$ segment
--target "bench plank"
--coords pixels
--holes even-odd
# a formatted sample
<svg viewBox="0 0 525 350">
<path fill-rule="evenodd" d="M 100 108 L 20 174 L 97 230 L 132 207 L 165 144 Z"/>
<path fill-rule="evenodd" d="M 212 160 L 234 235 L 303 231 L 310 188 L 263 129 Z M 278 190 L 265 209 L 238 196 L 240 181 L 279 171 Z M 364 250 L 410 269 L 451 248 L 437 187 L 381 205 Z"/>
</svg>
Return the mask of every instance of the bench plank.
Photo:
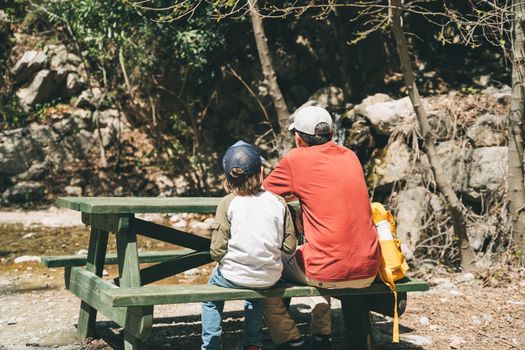
<svg viewBox="0 0 525 350">
<path fill-rule="evenodd" d="M 41 263 L 45 266 L 51 268 L 62 267 L 85 266 L 87 259 L 87 255 L 72 255 L 68 256 L 45 256 L 41 257 Z M 151 252 L 139 252 L 139 263 L 147 263 L 162 262 L 193 253 L 196 251 L 189 249 L 182 249 L 178 250 L 174 250 Z M 118 263 L 116 253 L 111 253 L 106 255 L 104 263 L 106 265 L 114 265 Z"/>
<path fill-rule="evenodd" d="M 93 273 L 79 267 L 73 267 L 71 270 L 70 280 L 67 289 L 84 302 L 88 304 L 122 327 L 127 327 L 127 330 L 136 337 L 143 337 L 148 335 L 150 330 L 144 324 L 132 325 L 126 326 L 126 308 L 118 308 L 112 307 L 103 302 L 100 297 L 103 291 L 114 289 L 118 289 L 118 287 L 111 283 L 100 278 Z M 150 310 L 153 311 L 153 306 Z"/>
<path fill-rule="evenodd" d="M 268 297 L 284 297 L 282 298 L 317 296 L 323 295 L 332 296 L 374 294 L 390 293 L 390 289 L 382 283 L 374 283 L 370 287 L 362 289 L 323 289 L 307 286 L 296 286 L 285 283 L 279 283 L 275 287 L 265 290 L 255 290 L 233 289 L 207 285 L 155 285 L 138 288 L 122 288 L 106 290 L 101 293 L 101 298 L 110 305 L 117 306 L 131 306 L 188 303 L 197 302 L 227 300 L 258 299 Z M 402 292 L 425 291 L 430 290 L 427 282 L 415 279 L 397 284 L 397 291 Z"/>
</svg>

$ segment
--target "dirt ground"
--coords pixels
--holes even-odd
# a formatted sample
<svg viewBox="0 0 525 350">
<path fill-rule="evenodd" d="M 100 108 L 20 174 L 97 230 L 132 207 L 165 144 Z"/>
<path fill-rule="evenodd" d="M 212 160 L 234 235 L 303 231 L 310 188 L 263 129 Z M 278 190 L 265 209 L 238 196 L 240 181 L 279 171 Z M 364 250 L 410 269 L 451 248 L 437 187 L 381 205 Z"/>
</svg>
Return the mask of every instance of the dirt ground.
<svg viewBox="0 0 525 350">
<path fill-rule="evenodd" d="M 47 269 L 35 262 L 13 263 L 16 257 L 29 256 L 73 254 L 87 247 L 87 230 L 84 226 L 72 227 L 77 221 L 67 212 L 51 210 L 29 214 L 21 212 L 0 212 L 0 349 L 122 349 L 122 329 L 99 314 L 96 332 L 98 338 L 85 341 L 76 340 L 75 333 L 80 301 L 63 288 L 63 269 Z M 401 342 L 398 346 L 390 343 L 392 320 L 374 314 L 374 336 L 381 349 L 525 349 L 525 282 L 523 271 L 506 272 L 506 277 L 487 286 L 487 279 L 480 277 L 486 274 L 450 273 L 437 268 L 425 276 L 432 286 L 429 292 L 409 294 L 407 312 L 400 318 Z M 155 321 L 153 334 L 148 340 L 149 349 L 200 349 L 200 306 L 196 304 L 159 306 L 155 308 Z M 240 349 L 242 338 L 242 302 L 226 302 L 224 325 L 224 349 Z M 308 298 L 295 298 L 292 303 L 292 313 L 304 335 L 308 333 L 310 303 Z M 333 306 L 333 324 L 336 349 L 344 349 L 344 330 L 340 306 L 336 300 Z M 201 269 L 191 271 L 176 279 L 181 283 L 203 283 L 214 266 L 208 265 Z M 146 248 L 171 249 L 152 241 L 142 241 L 141 246 Z M 266 330 L 264 336 L 264 349 L 272 349 L 273 345 Z M 108 268 L 108 278 L 115 274 L 114 268 Z"/>
</svg>

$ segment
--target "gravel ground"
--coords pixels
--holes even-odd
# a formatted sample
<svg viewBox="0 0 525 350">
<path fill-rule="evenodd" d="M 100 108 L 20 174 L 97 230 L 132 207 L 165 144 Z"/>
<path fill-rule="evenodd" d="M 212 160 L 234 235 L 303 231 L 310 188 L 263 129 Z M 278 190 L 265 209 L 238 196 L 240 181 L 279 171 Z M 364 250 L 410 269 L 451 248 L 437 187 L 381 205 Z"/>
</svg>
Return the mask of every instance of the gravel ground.
<svg viewBox="0 0 525 350">
<path fill-rule="evenodd" d="M 63 288 L 62 269 L 46 269 L 34 262 L 14 263 L 14 257 L 22 255 L 49 254 L 50 240 L 55 233 L 39 230 L 35 225 L 44 223 L 48 228 L 53 221 L 57 227 L 63 228 L 76 221 L 73 211 L 46 211 L 29 214 L 0 212 L 0 285 L 0 349 L 122 349 L 122 329 L 99 314 L 96 332 L 98 338 L 80 342 L 75 336 L 79 300 Z M 523 272 L 505 273 L 506 278 L 487 286 L 487 279 L 482 279 L 480 275 L 447 273 L 436 270 L 424 277 L 433 285 L 429 292 L 409 294 L 407 311 L 400 319 L 401 343 L 395 346 L 390 343 L 392 320 L 374 314 L 374 336 L 381 349 L 525 349 L 525 283 Z M 148 339 L 149 349 L 200 349 L 200 306 L 196 304 L 159 306 L 155 308 L 155 321 L 153 335 Z M 242 338 L 242 302 L 226 302 L 224 325 L 224 350 L 240 349 Z M 292 303 L 292 313 L 304 335 L 308 333 L 310 303 L 308 298 L 295 298 Z M 86 235 L 82 227 L 59 247 L 58 252 L 70 254 L 85 247 Z M 336 301 L 333 306 L 333 320 L 336 349 L 344 349 L 344 336 L 340 306 Z M 203 283 L 213 266 L 207 266 L 184 276 L 178 281 L 182 283 Z M 272 349 L 273 345 L 266 330 L 264 334 L 264 349 Z M 12 226 L 18 220 L 32 221 L 24 226 Z M 154 243 L 143 242 L 148 249 Z M 115 273 L 114 269 L 108 269 L 110 276 Z M 75 237 L 82 237 L 81 241 L 74 240 Z"/>
</svg>

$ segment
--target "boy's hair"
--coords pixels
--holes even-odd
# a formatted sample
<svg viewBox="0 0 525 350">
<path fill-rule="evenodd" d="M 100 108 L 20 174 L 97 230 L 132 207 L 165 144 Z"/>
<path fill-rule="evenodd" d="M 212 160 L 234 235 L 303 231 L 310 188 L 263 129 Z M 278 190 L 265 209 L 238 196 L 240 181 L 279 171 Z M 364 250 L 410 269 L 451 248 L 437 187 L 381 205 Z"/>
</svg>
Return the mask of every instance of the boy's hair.
<svg viewBox="0 0 525 350">
<path fill-rule="evenodd" d="M 328 142 L 332 139 L 332 135 L 329 124 L 322 122 L 315 126 L 315 134 L 313 135 L 301 132 L 295 129 L 293 130 L 298 133 L 302 140 L 310 146 L 322 145 Z"/>
<path fill-rule="evenodd" d="M 240 168 L 232 168 L 229 174 L 229 180 L 227 176 L 222 183 L 227 191 L 236 195 L 243 196 L 251 196 L 257 194 L 261 190 L 262 182 L 262 177 L 260 171 L 248 177 L 246 175 L 244 170 Z"/>
</svg>

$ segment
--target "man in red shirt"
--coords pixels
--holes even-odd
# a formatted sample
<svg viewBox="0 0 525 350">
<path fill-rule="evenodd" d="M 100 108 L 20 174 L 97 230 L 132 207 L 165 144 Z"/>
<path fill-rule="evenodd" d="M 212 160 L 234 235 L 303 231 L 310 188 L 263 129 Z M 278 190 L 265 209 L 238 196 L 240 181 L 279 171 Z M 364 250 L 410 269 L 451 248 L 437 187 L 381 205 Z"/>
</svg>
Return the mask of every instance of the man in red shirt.
<svg viewBox="0 0 525 350">
<path fill-rule="evenodd" d="M 284 270 L 283 278 L 289 281 L 324 288 L 364 288 L 372 283 L 377 274 L 381 255 L 377 232 L 372 220 L 369 197 L 361 165 L 354 152 L 344 147 L 336 145 L 332 138 L 333 132 L 331 115 L 324 109 L 315 105 L 302 108 L 294 113 L 294 121 L 288 129 L 294 132 L 295 141 L 298 147 L 289 151 L 263 183 L 265 189 L 282 196 L 294 195 L 300 201 L 306 242 L 296 250 L 295 255 L 283 255 Z M 303 347 L 304 341 L 293 320 L 289 315 L 282 300 L 278 298 L 271 298 L 266 301 L 265 312 L 265 320 L 273 340 L 279 345 L 276 349 L 299 349 Z M 311 328 L 312 338 L 311 349 L 331 348 L 331 318 L 329 297 L 314 297 Z"/>
</svg>

